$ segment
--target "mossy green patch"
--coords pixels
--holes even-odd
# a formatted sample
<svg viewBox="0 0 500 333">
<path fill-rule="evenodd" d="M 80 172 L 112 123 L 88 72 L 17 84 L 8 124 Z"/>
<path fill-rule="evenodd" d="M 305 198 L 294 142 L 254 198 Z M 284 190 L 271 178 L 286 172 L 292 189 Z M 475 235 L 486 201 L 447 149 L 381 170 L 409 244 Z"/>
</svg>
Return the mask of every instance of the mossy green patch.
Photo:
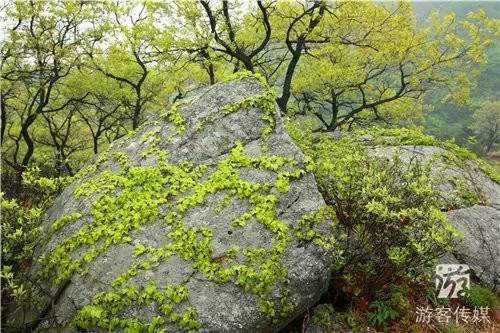
<svg viewBox="0 0 500 333">
<path fill-rule="evenodd" d="M 270 88 L 270 89 L 259 95 L 248 97 L 236 102 L 224 106 L 223 111 L 226 115 L 237 111 L 243 108 L 253 107 L 261 109 L 263 113 L 261 119 L 267 123 L 267 124 L 262 133 L 260 138 L 264 139 L 273 131 L 275 124 L 274 114 L 276 94 L 274 89 Z"/>
<path fill-rule="evenodd" d="M 170 122 L 175 125 L 177 134 L 182 134 L 186 130 L 184 117 L 178 110 L 180 106 L 185 105 L 191 103 L 191 99 L 187 98 L 186 99 L 182 99 L 174 103 L 163 115 L 164 118 Z"/>
<path fill-rule="evenodd" d="M 200 327 L 195 310 L 191 307 L 187 307 L 183 313 L 175 311 L 177 305 L 187 300 L 189 295 L 187 288 L 182 286 L 168 286 L 163 289 L 158 288 L 155 283 L 150 283 L 144 287 L 130 286 L 113 291 L 103 292 L 96 295 L 91 303 L 83 307 L 77 314 L 73 320 L 74 326 L 80 328 L 90 328 L 99 327 L 111 331 L 122 329 L 126 332 L 159 332 L 164 331 L 163 326 L 166 323 L 177 324 L 180 328 L 190 332 L 196 332 Z M 162 316 L 153 317 L 151 321 L 146 323 L 134 318 L 120 318 L 121 312 L 132 305 L 137 306 L 146 305 L 154 302 L 159 308 Z"/>
<path fill-rule="evenodd" d="M 295 238 L 304 242 L 311 242 L 325 249 L 332 250 L 339 241 L 333 233 L 325 234 L 317 231 L 316 228 L 329 219 L 336 220 L 333 210 L 330 206 L 325 205 L 316 211 L 307 213 L 302 217 L 294 231 Z"/>
<path fill-rule="evenodd" d="M 69 215 L 64 216 L 54 221 L 49 228 L 49 234 L 53 234 L 63 227 L 64 226 L 69 223 L 75 221 L 81 217 L 81 213 L 77 212 L 76 212 Z"/>
</svg>

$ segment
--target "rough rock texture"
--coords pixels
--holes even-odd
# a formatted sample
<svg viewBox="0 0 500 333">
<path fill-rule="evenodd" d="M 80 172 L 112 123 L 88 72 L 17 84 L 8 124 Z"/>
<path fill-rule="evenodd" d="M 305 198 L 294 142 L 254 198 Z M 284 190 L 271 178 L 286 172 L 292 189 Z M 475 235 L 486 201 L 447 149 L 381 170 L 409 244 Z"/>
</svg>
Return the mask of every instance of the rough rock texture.
<svg viewBox="0 0 500 333">
<path fill-rule="evenodd" d="M 55 221 L 76 212 L 82 214 L 62 224 L 39 251 L 48 259 L 40 265 L 40 271 L 45 270 L 46 280 L 52 281 L 52 293 L 65 281 L 70 281 L 54 308 L 55 315 L 63 325 L 75 325 L 74 316 L 85 319 L 78 325 L 93 331 L 107 330 L 109 321 L 115 321 L 114 331 L 149 323 L 156 317 L 162 318 L 152 331 L 167 327 L 167 331 L 240 332 L 264 332 L 277 330 L 316 302 L 327 287 L 330 273 L 331 255 L 325 249 L 299 239 L 294 232 L 305 213 L 317 211 L 324 203 L 312 174 L 303 171 L 297 178 L 290 178 L 290 186 L 277 186 L 277 174 L 305 169 L 303 156 L 285 131 L 280 116 L 272 104 L 271 118 L 275 121 L 272 132 L 267 136 L 263 133 L 270 124 L 262 108 L 246 105 L 224 113 L 224 106 L 265 93 L 266 89 L 257 79 L 249 77 L 219 84 L 197 91 L 170 116 L 170 121 L 180 114 L 184 129 L 163 119 L 149 122 L 130 137 L 115 143 L 108 154 L 93 162 L 99 166 L 66 188 L 49 211 L 45 226 L 49 230 Z M 195 196 L 225 162 L 240 163 L 231 155 L 238 143 L 246 157 L 284 157 L 296 161 L 272 170 L 272 166 L 255 164 L 237 168 L 237 178 L 245 183 L 231 193 L 230 188 L 210 189 L 206 194 Z M 152 178 L 161 158 L 159 152 L 165 152 L 170 166 L 205 166 L 185 188 L 170 181 L 155 187 Z M 261 216 L 271 216 L 272 224 L 265 226 L 265 222 L 257 221 L 258 211 L 239 227 L 233 221 L 256 206 L 245 193 L 247 184 L 268 184 L 255 191 L 270 200 L 261 207 L 272 207 Z M 146 292 L 147 286 L 152 284 L 160 293 L 169 286 L 187 288 L 188 296 L 181 296 L 179 303 L 166 296 L 174 311 L 185 317 L 185 322 L 162 312 L 157 292 Z M 105 223 L 129 229 L 122 236 L 105 235 L 96 230 L 106 219 L 106 214 L 114 214 L 114 220 Z M 224 282 L 217 272 L 212 275 L 207 265 L 215 270 L 239 266 L 255 272 L 245 276 L 233 270 Z M 131 286 L 138 290 L 139 296 L 130 291 L 131 299 L 143 299 L 142 303 L 123 304 L 124 294 L 116 295 Z M 145 266 L 140 267 L 160 248 L 167 248 L 169 253 Z M 166 223 L 164 219 L 173 209 L 183 216 L 174 223 Z M 153 204 L 168 189 L 173 189 L 177 185 L 181 187 L 165 201 Z M 179 202 L 190 195 L 196 203 L 181 209 Z M 329 232 L 330 225 L 326 221 L 315 226 L 317 232 Z M 117 278 L 134 265 L 140 265 L 128 276 L 116 284 Z M 254 290 L 259 281 L 271 290 L 268 294 Z M 50 260 L 60 262 L 51 266 L 49 257 L 66 244 L 64 251 Z M 245 250 L 263 248 L 252 260 Z M 130 196 L 121 186 L 122 182 L 128 186 L 137 186 Z M 126 183 L 137 169 L 137 185 Z M 80 244 L 74 235 L 84 228 L 91 228 L 84 232 Z M 108 293 L 109 300 L 96 300 L 97 293 Z M 194 231 L 194 239 L 186 240 L 181 237 Z M 282 316 L 279 311 L 292 304 L 292 308 Z M 170 176 L 169 171 L 162 171 L 160 181 Z M 276 244 L 281 240 L 286 246 L 282 252 Z M 177 181 L 187 180 L 188 176 L 178 175 Z M 273 257 L 273 251 L 278 253 L 276 261 L 266 260 Z M 196 315 L 185 315 L 190 306 Z M 142 192 L 155 194 L 145 199 Z M 199 245 L 208 239 L 208 248 Z M 278 277 L 281 268 L 285 272 L 283 277 Z M 188 323 L 191 317 L 199 324 Z M 282 221 L 286 227 L 276 229 Z M 120 304 L 119 310 L 109 304 Z M 109 314 L 111 308 L 116 310 L 117 314 Z M 112 177 L 123 174 L 126 179 Z M 79 262 L 75 270 L 71 263 Z M 140 172 L 147 174 L 141 180 Z M 147 221 L 140 216 L 149 216 Z M 86 239 L 92 234 L 95 239 Z"/>
<path fill-rule="evenodd" d="M 448 218 L 459 231 L 463 233 L 464 237 L 463 241 L 457 246 L 454 255 L 458 261 L 469 265 L 481 282 L 493 290 L 500 291 L 500 212 L 494 208 L 477 205 L 471 207 L 455 210 L 448 213 Z"/>
<path fill-rule="evenodd" d="M 390 158 L 397 154 L 404 161 L 408 162 L 417 160 L 424 163 L 432 162 L 432 170 L 435 175 L 441 179 L 446 180 L 440 186 L 440 190 L 443 196 L 450 201 L 459 199 L 460 192 L 452 181 L 455 179 L 462 179 L 468 190 L 478 195 L 483 204 L 500 209 L 500 185 L 495 182 L 489 177 L 481 171 L 473 161 L 468 161 L 463 165 L 458 165 L 451 161 L 446 160 L 442 155 L 448 153 L 445 149 L 433 146 L 412 146 L 408 145 L 398 146 L 382 145 L 384 146 L 368 146 L 367 151 L 374 156 L 385 158 Z"/>
<path fill-rule="evenodd" d="M 499 290 L 500 282 L 500 211 L 500 185 L 494 181 L 477 167 L 476 162 L 468 161 L 460 164 L 446 158 L 447 151 L 443 148 L 431 146 L 403 146 L 378 145 L 374 146 L 367 146 L 367 150 L 371 155 L 383 158 L 391 158 L 396 154 L 404 161 L 408 163 L 422 162 L 432 164 L 432 171 L 440 183 L 439 188 L 443 197 L 450 202 L 459 203 L 459 207 L 448 212 L 448 220 L 459 230 L 464 234 L 464 239 L 457 247 L 455 252 L 442 257 L 439 262 L 450 264 L 461 263 L 468 264 L 481 283 L 495 290 Z M 463 198 L 467 191 L 476 195 L 481 205 L 472 206 Z M 463 187 L 457 186 L 456 179 L 462 180 Z"/>
</svg>

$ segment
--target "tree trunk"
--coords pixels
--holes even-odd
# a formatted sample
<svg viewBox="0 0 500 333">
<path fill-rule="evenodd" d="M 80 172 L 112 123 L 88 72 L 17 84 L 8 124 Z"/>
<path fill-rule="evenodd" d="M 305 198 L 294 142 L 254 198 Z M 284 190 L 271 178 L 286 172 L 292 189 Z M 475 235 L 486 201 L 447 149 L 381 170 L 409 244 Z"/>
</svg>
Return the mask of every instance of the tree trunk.
<svg viewBox="0 0 500 333">
<path fill-rule="evenodd" d="M 6 108 L 5 98 L 3 93 L 0 93 L 0 105 L 1 127 L 0 142 L 3 143 L 4 141 L 4 136 L 6 128 L 6 112 L 5 108 Z"/>
<path fill-rule="evenodd" d="M 283 115 L 287 114 L 287 106 L 289 99 L 291 95 L 291 84 L 296 66 L 300 58 L 302 51 L 302 44 L 299 42 L 290 62 L 287 69 L 282 90 L 282 95 L 275 100 L 280 108 Z"/>
<path fill-rule="evenodd" d="M 26 144 L 27 148 L 20 166 L 17 177 L 18 181 L 21 181 L 23 172 L 27 169 L 32 156 L 34 152 L 34 143 L 29 132 L 29 128 L 33 123 L 36 119 L 37 113 L 30 115 L 22 125 L 21 132 L 23 138 Z"/>
<path fill-rule="evenodd" d="M 139 127 L 140 119 L 141 108 L 140 104 L 140 100 L 137 100 L 136 104 L 135 104 L 133 117 L 132 122 L 132 129 L 135 130 Z"/>
</svg>

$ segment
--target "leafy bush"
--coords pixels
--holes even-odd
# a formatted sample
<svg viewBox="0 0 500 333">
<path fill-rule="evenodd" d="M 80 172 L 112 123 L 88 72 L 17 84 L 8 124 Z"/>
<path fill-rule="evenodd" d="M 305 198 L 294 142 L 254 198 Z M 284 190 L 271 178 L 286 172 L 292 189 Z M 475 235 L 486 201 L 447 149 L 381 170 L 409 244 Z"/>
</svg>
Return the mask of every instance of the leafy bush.
<svg viewBox="0 0 500 333">
<path fill-rule="evenodd" d="M 434 265 L 434 259 L 451 248 L 456 232 L 446 220 L 446 216 L 440 209 L 440 195 L 435 189 L 428 165 L 422 165 L 416 162 L 406 165 L 396 156 L 391 160 L 382 160 L 368 156 L 361 144 L 348 137 L 337 141 L 322 140 L 313 146 L 317 169 L 316 174 L 320 188 L 328 204 L 332 206 L 340 223 L 346 228 L 348 235 L 345 266 L 339 270 L 354 287 L 362 285 L 365 290 L 376 290 L 384 285 L 401 277 L 416 279 L 421 278 L 422 267 Z M 357 281 L 360 276 L 363 281 Z"/>
<path fill-rule="evenodd" d="M 34 305 L 34 286 L 37 282 L 28 278 L 28 273 L 32 264 L 35 247 L 43 238 L 40 222 L 43 213 L 54 197 L 71 178 L 42 178 L 38 176 L 36 170 L 26 171 L 23 186 L 23 191 L 19 194 L 19 198 L 7 198 L 5 193 L 0 193 L 2 242 L 2 259 L 0 275 L 2 282 L 2 311 L 12 310 L 14 308 L 21 308 Z M 15 306 L 3 308 L 3 305 L 15 304 Z"/>
<path fill-rule="evenodd" d="M 1 223 L 2 231 L 2 264 L 1 271 L 3 304 L 14 302 L 18 304 L 22 304 L 31 298 L 31 288 L 33 286 L 22 277 L 30 267 L 34 249 L 36 242 L 40 239 L 41 231 L 39 221 L 42 211 L 39 207 L 22 206 L 16 199 L 7 199 L 1 194 L 1 203 L 2 219 Z"/>
<path fill-rule="evenodd" d="M 335 140 L 323 137 L 314 140 L 312 135 L 290 126 L 290 131 L 292 135 L 315 164 L 315 174 L 320 189 L 327 203 L 334 211 L 339 223 L 345 228 L 347 235 L 344 246 L 345 251 L 344 261 L 335 267 L 336 272 L 343 277 L 347 286 L 345 290 L 355 295 L 370 294 L 379 289 L 402 278 L 413 280 L 423 280 L 428 278 L 423 272 L 432 272 L 429 268 L 433 266 L 437 257 L 453 248 L 454 239 L 459 236 L 455 230 L 446 220 L 446 214 L 440 210 L 443 203 L 431 173 L 431 166 L 414 161 L 405 163 L 395 156 L 391 159 L 382 159 L 370 156 L 365 151 L 365 147 L 356 139 L 356 135 L 346 136 Z"/>
</svg>

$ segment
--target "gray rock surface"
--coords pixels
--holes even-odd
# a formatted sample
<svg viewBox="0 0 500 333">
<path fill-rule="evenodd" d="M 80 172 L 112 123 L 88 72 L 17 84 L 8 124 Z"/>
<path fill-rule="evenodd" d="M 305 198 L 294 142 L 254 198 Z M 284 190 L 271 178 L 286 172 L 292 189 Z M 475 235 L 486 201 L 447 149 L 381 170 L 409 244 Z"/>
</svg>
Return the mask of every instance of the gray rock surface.
<svg viewBox="0 0 500 333">
<path fill-rule="evenodd" d="M 448 220 L 464 235 L 464 239 L 458 245 L 453 254 L 456 259 L 461 263 L 467 264 L 472 269 L 479 280 L 488 287 L 496 291 L 500 291 L 500 212 L 494 208 L 484 206 L 476 205 L 471 207 L 454 210 L 448 213 Z"/>
<path fill-rule="evenodd" d="M 463 181 L 467 189 L 478 196 L 482 204 L 500 209 L 500 184 L 495 182 L 483 172 L 479 169 L 474 161 L 468 161 L 461 165 L 444 157 L 447 152 L 445 149 L 433 146 L 419 146 L 403 145 L 399 146 L 383 145 L 378 145 L 374 146 L 367 146 L 367 152 L 374 156 L 382 158 L 391 158 L 396 154 L 404 161 L 408 163 L 413 162 L 428 163 L 432 163 L 432 171 L 439 180 L 442 180 L 439 187 L 443 197 L 449 201 L 459 202 L 464 200 L 460 196 L 460 191 L 454 182 L 454 179 L 459 179 Z M 468 206 L 464 202 L 463 206 Z"/>
<path fill-rule="evenodd" d="M 272 133 L 264 138 L 262 134 L 268 124 L 262 117 L 264 111 L 257 107 L 244 107 L 231 113 L 222 112 L 224 106 L 265 92 L 265 88 L 255 78 L 245 78 L 214 85 L 197 91 L 188 98 L 190 102 L 177 108 L 185 121 L 185 131 L 177 135 L 175 125 L 162 119 L 149 122 L 130 137 L 114 144 L 108 157 L 100 158 L 98 169 L 84 176 L 66 188 L 49 211 L 45 224 L 47 231 L 53 221 L 78 211 L 82 217 L 68 223 L 52 236 L 39 251 L 46 257 L 58 249 L 82 228 L 96 225 L 94 207 L 102 194 L 89 191 L 78 197 L 74 194 L 82 185 L 97 179 L 106 172 L 117 175 L 124 169 L 115 153 L 124 154 L 128 159 L 128 167 L 156 168 L 159 160 L 157 152 L 144 156 L 145 152 L 156 144 L 159 151 L 168 152 L 168 163 L 175 166 L 185 163 L 195 166 L 204 165 L 206 169 L 195 183 L 156 208 L 148 206 L 143 209 L 154 211 L 157 216 L 129 232 L 129 239 L 121 240 L 107 248 L 68 277 L 71 281 L 52 310 L 59 322 L 68 323 L 101 293 L 116 292 L 128 286 L 135 286 L 141 291 L 153 281 L 160 291 L 170 285 L 186 287 L 189 293 L 188 299 L 175 306 L 175 310 L 182 314 L 188 307 L 193 307 L 202 332 L 267 332 L 277 330 L 316 302 L 327 287 L 330 273 L 331 255 L 324 249 L 295 238 L 293 231 L 305 213 L 317 211 L 324 203 L 312 174 L 305 172 L 299 179 L 292 179 L 289 190 L 280 193 L 274 184 L 278 173 L 255 165 L 238 168 L 239 178 L 251 184 L 269 184 L 260 191 L 277 199 L 273 214 L 287 225 L 287 241 L 285 251 L 278 256 L 277 264 L 287 270 L 284 278 L 273 281 L 268 299 L 273 304 L 277 314 L 286 304 L 293 304 L 292 310 L 284 316 L 276 315 L 274 322 L 260 307 L 262 300 L 256 293 L 237 284 L 235 277 L 224 283 L 218 283 L 196 266 L 193 260 L 184 258 L 176 252 L 145 269 L 140 269 L 120 287 L 111 286 L 112 282 L 134 264 L 139 264 L 149 258 L 147 253 L 134 257 L 134 249 L 138 246 L 150 246 L 157 249 L 175 242 L 169 234 L 174 228 L 163 220 L 173 206 L 196 191 L 196 186 L 206 183 L 218 169 L 221 162 L 228 159 L 231 150 L 240 142 L 246 156 L 277 156 L 293 159 L 297 165 L 285 165 L 279 169 L 304 169 L 302 154 L 285 131 L 276 107 L 273 115 L 275 123 Z M 221 188 L 208 194 L 202 201 L 183 212 L 182 223 L 185 228 L 208 228 L 213 235 L 209 243 L 211 261 L 219 263 L 223 267 L 246 265 L 259 272 L 265 269 L 263 261 L 271 256 L 271 247 L 278 239 L 278 235 L 253 217 L 245 227 L 232 226 L 232 220 L 255 207 L 251 201 Z M 135 319 L 147 323 L 155 316 L 164 317 L 165 323 L 159 326 L 171 332 L 187 330 L 163 315 L 156 301 L 140 305 L 132 303 L 115 316 L 120 319 Z M 69 252 L 72 263 L 106 242 L 106 237 L 100 237 L 94 243 L 77 246 Z M 252 264 L 243 249 L 255 249 L 264 248 L 265 254 Z M 65 272 L 56 267 L 50 273 L 49 280 L 54 281 Z M 326 221 L 315 227 L 317 232 L 331 232 Z M 239 246 L 240 250 L 234 258 L 228 254 L 231 245 Z M 119 185 L 111 196 L 125 195 Z M 126 202 L 132 206 L 141 199 L 132 197 Z M 98 323 L 90 331 L 106 331 Z M 104 190 L 108 183 L 98 183 L 97 188 Z M 57 284 L 51 286 L 52 294 L 58 288 Z M 158 187 L 157 192 L 165 191 L 166 187 Z M 218 206 L 226 199 L 226 205 Z"/>
</svg>

